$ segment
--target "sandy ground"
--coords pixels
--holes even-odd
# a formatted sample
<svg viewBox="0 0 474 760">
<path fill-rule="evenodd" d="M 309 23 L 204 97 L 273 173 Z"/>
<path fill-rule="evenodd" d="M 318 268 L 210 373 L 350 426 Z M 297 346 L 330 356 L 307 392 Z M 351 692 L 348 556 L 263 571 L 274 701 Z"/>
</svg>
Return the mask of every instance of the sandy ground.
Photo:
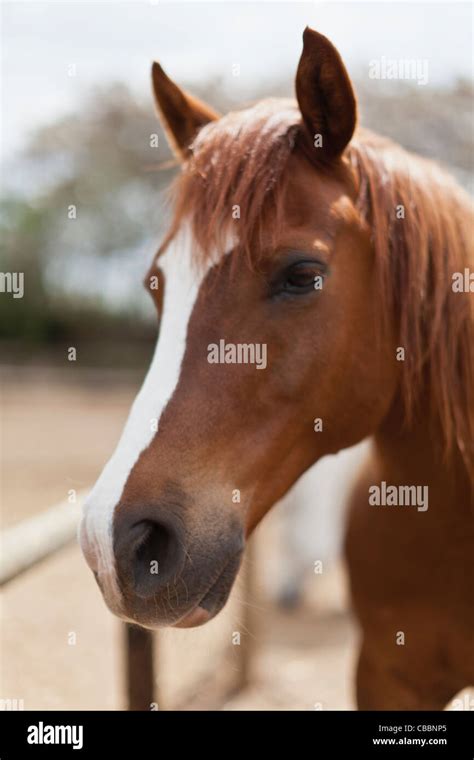
<svg viewBox="0 0 474 760">
<path fill-rule="evenodd" d="M 242 579 L 238 579 L 231 599 L 221 615 L 202 629 L 164 631 L 155 636 L 157 698 L 160 709 L 353 709 L 352 682 L 357 637 L 353 621 L 347 612 L 344 575 L 338 565 L 320 575 L 308 575 L 303 604 L 285 613 L 272 602 L 271 591 L 278 561 L 279 523 L 276 514 L 259 526 L 248 562 L 252 564 L 254 584 L 252 594 L 243 600 Z M 2 672 L 0 699 L 23 699 L 25 709 L 124 709 L 123 626 L 107 611 L 76 544 L 72 544 L 6 586 L 2 593 L 2 623 L 1 634 Z M 3 527 L 11 525 L 64 499 L 70 488 L 83 489 L 92 483 L 115 446 L 140 378 L 128 378 L 118 385 L 111 376 L 38 370 L 22 377 L 5 369 L 2 373 L 2 489 Z M 228 691 L 241 672 L 239 650 L 231 642 L 236 631 L 252 649 L 250 685 L 237 694 Z"/>
</svg>

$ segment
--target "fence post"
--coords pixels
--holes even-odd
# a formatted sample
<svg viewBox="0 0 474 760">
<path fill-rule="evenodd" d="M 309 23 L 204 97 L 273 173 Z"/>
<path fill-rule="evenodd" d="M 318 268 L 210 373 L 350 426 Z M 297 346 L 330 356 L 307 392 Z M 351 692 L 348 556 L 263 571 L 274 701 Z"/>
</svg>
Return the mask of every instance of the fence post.
<svg viewBox="0 0 474 760">
<path fill-rule="evenodd" d="M 135 625 L 126 623 L 124 627 L 125 645 L 125 667 L 127 702 L 127 709 L 133 711 L 148 711 L 152 709 L 152 705 L 157 703 L 157 697 L 154 680 L 153 632 Z"/>
<path fill-rule="evenodd" d="M 237 690 L 241 690 L 247 687 L 252 679 L 253 656 L 256 646 L 256 641 L 255 637 L 257 625 L 255 612 L 256 592 L 256 567 L 257 551 L 254 536 L 249 541 L 246 549 L 244 563 L 242 570 L 243 574 L 242 585 L 242 607 L 240 612 L 242 623 L 242 631 L 241 642 L 238 648 L 239 654 L 239 669 L 236 686 Z"/>
</svg>

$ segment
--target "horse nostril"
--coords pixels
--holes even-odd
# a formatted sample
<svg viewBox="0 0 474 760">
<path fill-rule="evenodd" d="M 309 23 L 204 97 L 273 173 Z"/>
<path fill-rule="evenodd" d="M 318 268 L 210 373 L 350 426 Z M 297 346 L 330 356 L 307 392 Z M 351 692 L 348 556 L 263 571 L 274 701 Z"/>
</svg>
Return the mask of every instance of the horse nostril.
<svg viewBox="0 0 474 760">
<path fill-rule="evenodd" d="M 181 561 L 182 555 L 178 538 L 170 527 L 159 522 L 150 520 L 144 520 L 134 526 L 133 546 L 130 559 L 132 564 L 131 573 L 135 593 L 142 598 L 148 598 L 157 593 L 159 589 L 170 581 L 181 569 Z"/>
</svg>

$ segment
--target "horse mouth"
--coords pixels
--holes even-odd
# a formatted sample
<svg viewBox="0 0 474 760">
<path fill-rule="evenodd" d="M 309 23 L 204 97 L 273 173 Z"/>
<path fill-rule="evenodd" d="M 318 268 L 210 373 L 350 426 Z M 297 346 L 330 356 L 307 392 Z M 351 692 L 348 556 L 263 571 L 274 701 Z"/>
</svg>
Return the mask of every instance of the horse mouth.
<svg viewBox="0 0 474 760">
<path fill-rule="evenodd" d="M 173 627 L 182 628 L 198 627 L 208 622 L 219 613 L 227 601 L 236 575 L 240 564 L 242 552 L 231 558 L 226 564 L 216 580 L 209 588 L 195 607 L 174 624 Z"/>
<path fill-rule="evenodd" d="M 181 619 L 178 622 L 174 623 L 172 627 L 177 628 L 184 628 L 199 627 L 212 619 L 213 615 L 198 604 L 192 611 L 188 613 Z"/>
</svg>

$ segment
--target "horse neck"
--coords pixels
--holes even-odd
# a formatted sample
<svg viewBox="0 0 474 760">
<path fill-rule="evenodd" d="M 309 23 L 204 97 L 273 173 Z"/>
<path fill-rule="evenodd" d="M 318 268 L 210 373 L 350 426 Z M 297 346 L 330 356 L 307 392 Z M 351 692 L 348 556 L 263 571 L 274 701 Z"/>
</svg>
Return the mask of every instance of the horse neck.
<svg viewBox="0 0 474 760">
<path fill-rule="evenodd" d="M 474 473 L 469 473 L 459 449 L 455 446 L 447 453 L 443 444 L 443 436 L 440 423 L 429 410 L 428 393 L 418 407 L 416 418 L 410 423 L 404 422 L 403 406 L 400 396 L 396 399 L 390 411 L 374 436 L 377 476 L 389 484 L 400 485 L 428 485 L 431 504 L 439 504 L 441 512 L 446 509 L 457 510 L 464 514 L 467 508 L 474 516 Z"/>
</svg>

